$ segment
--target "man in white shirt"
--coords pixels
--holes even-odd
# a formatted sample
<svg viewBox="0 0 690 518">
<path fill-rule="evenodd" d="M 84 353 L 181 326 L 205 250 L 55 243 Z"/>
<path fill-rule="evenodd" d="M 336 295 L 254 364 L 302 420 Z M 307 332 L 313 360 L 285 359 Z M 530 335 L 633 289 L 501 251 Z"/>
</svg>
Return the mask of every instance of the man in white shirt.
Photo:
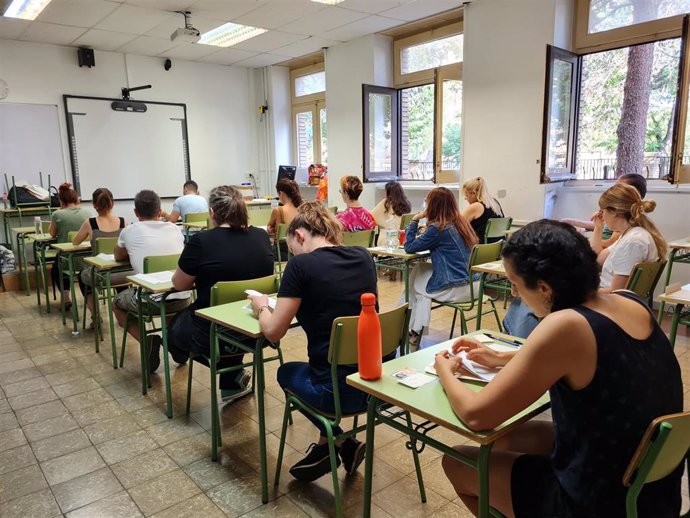
<svg viewBox="0 0 690 518">
<path fill-rule="evenodd" d="M 139 220 L 124 228 L 119 235 L 114 251 L 115 259 L 119 261 L 129 260 L 135 274 L 143 273 L 144 257 L 152 256 L 180 254 L 184 247 L 183 235 L 177 226 L 167 221 L 160 221 L 160 197 L 152 190 L 142 190 L 134 198 L 134 212 Z M 131 287 L 117 294 L 114 300 L 113 312 L 120 326 L 124 328 L 128 311 L 136 313 L 138 309 L 138 301 L 135 288 Z M 166 301 L 166 313 L 171 314 L 186 308 L 191 302 L 188 294 L 172 294 Z M 151 372 L 155 371 L 160 363 L 159 351 L 161 343 L 161 337 L 157 335 L 149 335 L 150 359 L 149 367 Z M 131 336 L 140 341 L 139 325 L 136 319 L 131 319 L 127 329 Z"/>
<path fill-rule="evenodd" d="M 162 211 L 160 216 L 171 222 L 177 222 L 180 218 L 184 221 L 185 214 L 194 213 L 208 212 L 208 205 L 206 199 L 198 194 L 198 186 L 196 182 L 189 180 L 183 186 L 183 196 L 177 198 L 174 203 L 172 211 L 168 214 Z"/>
</svg>

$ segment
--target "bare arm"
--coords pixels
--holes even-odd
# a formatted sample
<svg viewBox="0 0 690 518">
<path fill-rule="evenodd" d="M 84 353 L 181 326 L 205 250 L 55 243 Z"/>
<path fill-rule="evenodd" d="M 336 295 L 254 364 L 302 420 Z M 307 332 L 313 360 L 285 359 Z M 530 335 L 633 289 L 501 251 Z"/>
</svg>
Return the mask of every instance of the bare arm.
<svg viewBox="0 0 690 518">
<path fill-rule="evenodd" d="M 605 250 L 607 248 L 616 242 L 621 237 L 621 233 L 619 232 L 613 232 L 611 236 L 607 239 L 603 239 L 602 241 L 602 245 Z"/>
<path fill-rule="evenodd" d="M 56 221 L 51 221 L 48 232 L 49 233 L 51 237 L 55 238 L 57 236 L 58 232 L 57 226 L 55 222 Z"/>
<path fill-rule="evenodd" d="M 128 260 L 128 254 L 127 249 L 116 244 L 114 248 L 114 256 L 115 260 L 120 262 Z"/>
<path fill-rule="evenodd" d="M 195 276 L 191 276 L 187 274 L 183 271 L 178 266 L 172 278 L 172 284 L 174 288 L 178 291 L 184 291 L 192 289 L 194 285 L 195 281 Z"/>
<path fill-rule="evenodd" d="M 594 223 L 590 220 L 588 221 L 584 220 L 580 220 L 569 218 L 565 218 L 560 220 L 561 221 L 577 228 L 582 228 L 582 229 L 590 231 L 594 230 Z"/>
<path fill-rule="evenodd" d="M 480 202 L 476 202 L 471 204 L 467 207 L 463 209 L 461 213 L 464 218 L 469 222 L 480 217 L 484 211 L 484 207 Z"/>
<path fill-rule="evenodd" d="M 277 229 L 279 212 L 279 207 L 275 207 L 272 211 L 269 220 L 267 224 L 267 231 L 270 235 L 274 235 Z"/>
<path fill-rule="evenodd" d="M 599 211 L 593 215 L 592 220 L 594 224 L 594 227 L 592 235 L 590 238 L 590 244 L 595 253 L 599 254 L 604 248 L 602 243 L 602 239 L 603 225 L 604 225 L 602 211 Z"/>
<path fill-rule="evenodd" d="M 161 210 L 160 215 L 161 217 L 170 222 L 174 223 L 178 221 L 180 217 L 180 212 L 175 210 L 171 211 L 170 213 L 166 213 L 166 212 Z"/>
<path fill-rule="evenodd" d="M 610 293 L 616 290 L 626 289 L 629 279 L 629 275 L 614 275 L 611 284 L 608 288 L 599 288 L 599 293 Z"/>
<path fill-rule="evenodd" d="M 78 245 L 91 236 L 91 227 L 88 219 L 82 225 L 76 235 L 72 241 L 72 245 Z"/>
<path fill-rule="evenodd" d="M 276 307 L 272 312 L 266 308 L 268 305 L 268 298 L 265 294 L 261 296 L 248 296 L 255 313 L 258 317 L 261 330 L 266 339 L 272 342 L 278 342 L 287 332 L 291 323 L 297 312 L 301 303 L 301 298 L 295 298 L 281 297 L 277 299 Z"/>
</svg>

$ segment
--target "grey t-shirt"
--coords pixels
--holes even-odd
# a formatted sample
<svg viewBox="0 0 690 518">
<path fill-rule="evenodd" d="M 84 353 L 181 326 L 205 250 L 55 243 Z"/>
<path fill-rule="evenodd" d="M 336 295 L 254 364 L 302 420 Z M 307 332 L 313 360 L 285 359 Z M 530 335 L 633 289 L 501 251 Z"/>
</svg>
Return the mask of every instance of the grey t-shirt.
<svg viewBox="0 0 690 518">
<path fill-rule="evenodd" d="M 76 207 L 69 207 L 58 210 L 52 214 L 51 221 L 54 222 L 57 227 L 57 243 L 63 243 L 68 242 L 68 233 L 74 231 L 78 231 L 82 225 L 91 215 L 90 210 L 78 206 Z"/>
</svg>

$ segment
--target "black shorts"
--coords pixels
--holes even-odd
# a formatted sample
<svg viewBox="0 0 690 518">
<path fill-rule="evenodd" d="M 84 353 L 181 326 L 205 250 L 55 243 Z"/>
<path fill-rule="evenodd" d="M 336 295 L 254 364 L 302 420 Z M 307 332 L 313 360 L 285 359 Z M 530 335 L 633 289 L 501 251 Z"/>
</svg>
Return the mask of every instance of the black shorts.
<svg viewBox="0 0 690 518">
<path fill-rule="evenodd" d="M 549 458 L 544 456 L 524 454 L 517 458 L 513 465 L 511 476 L 511 495 L 515 518 L 580 518 L 575 511 L 569 498 L 566 494 L 552 471 Z"/>
</svg>

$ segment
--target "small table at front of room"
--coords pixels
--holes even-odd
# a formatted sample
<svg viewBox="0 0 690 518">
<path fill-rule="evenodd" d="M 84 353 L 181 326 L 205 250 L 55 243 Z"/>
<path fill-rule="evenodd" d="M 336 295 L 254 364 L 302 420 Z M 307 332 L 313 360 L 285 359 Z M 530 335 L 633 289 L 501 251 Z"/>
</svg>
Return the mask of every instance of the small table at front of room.
<svg viewBox="0 0 690 518">
<path fill-rule="evenodd" d="M 95 342 L 95 350 L 99 353 L 99 342 L 102 336 L 99 301 L 99 290 L 103 287 L 106 291 L 106 297 L 111 340 L 111 349 L 113 357 L 113 368 L 117 369 L 117 349 L 114 320 L 112 310 L 112 289 L 110 277 L 112 273 L 117 272 L 130 270 L 131 267 L 128 261 L 121 262 L 97 256 L 84 258 L 84 263 L 93 267 L 93 289 L 94 311 L 93 315 Z"/>
<path fill-rule="evenodd" d="M 10 244 L 11 224 L 11 219 L 19 219 L 21 225 L 23 226 L 24 222 L 23 218 L 28 218 L 32 223 L 35 216 L 49 215 L 58 208 L 52 209 L 46 205 L 42 205 L 34 207 L 23 207 L 19 209 L 15 208 L 4 208 L 0 209 L 0 215 L 2 216 L 4 229 L 4 237 Z"/>
<path fill-rule="evenodd" d="M 48 250 L 50 246 L 56 239 L 47 233 L 39 234 L 30 234 L 30 239 L 33 245 L 35 285 L 37 297 L 37 303 L 40 308 L 41 302 L 41 289 L 43 289 L 45 296 L 47 313 L 51 312 L 49 297 L 49 292 L 47 274 L 47 268 Z M 55 263 L 53 267 L 58 267 Z M 51 258 L 55 258 L 54 254 Z M 39 276 L 41 281 L 39 284 Z M 55 254 L 54 250 L 52 253 Z"/>
<path fill-rule="evenodd" d="M 15 249 L 16 262 L 19 268 L 20 280 L 24 282 L 24 288 L 28 297 L 30 294 L 30 286 L 28 266 L 26 255 L 26 251 L 27 237 L 32 234 L 35 234 L 35 226 L 28 226 L 26 227 L 16 227 L 11 229 L 11 232 L 16 234 L 15 239 L 8 239 L 8 243 Z M 16 247 L 11 245 L 15 243 Z M 39 289 L 37 285 L 35 289 Z"/>
<path fill-rule="evenodd" d="M 74 283 L 76 279 L 77 272 L 75 268 L 75 258 L 87 254 L 91 252 L 91 245 L 89 241 L 85 241 L 78 245 L 74 245 L 70 242 L 62 243 L 53 243 L 49 246 L 58 251 L 57 261 L 60 283 L 59 287 L 63 325 L 66 325 L 65 301 L 62 286 L 62 278 L 65 274 L 69 277 L 71 301 L 72 300 L 71 310 L 73 325 L 72 335 L 78 335 L 78 323 L 79 319 L 77 303 L 75 295 Z"/>
<path fill-rule="evenodd" d="M 375 262 L 377 268 L 386 268 L 402 272 L 405 285 L 404 291 L 405 297 L 405 302 L 409 302 L 409 275 L 412 264 L 418 261 L 430 259 L 430 254 L 428 251 L 417 253 L 406 253 L 403 247 L 398 247 L 392 250 L 376 246 L 367 249 L 371 255 L 380 258 L 385 258 Z"/>
<path fill-rule="evenodd" d="M 224 340 L 229 342 L 246 353 L 253 354 L 253 363 L 256 377 L 255 392 L 257 399 L 259 422 L 259 436 L 261 471 L 262 503 L 268 503 L 268 487 L 267 470 L 264 397 L 265 387 L 264 360 L 263 350 L 266 341 L 261 331 L 258 319 L 253 314 L 248 300 L 242 300 L 235 302 L 196 310 L 195 315 L 211 322 L 211 329 L 210 348 L 214 343 L 214 333 L 224 336 Z M 230 334 L 232 332 L 240 334 L 255 340 L 253 347 L 233 339 Z M 293 320 L 290 327 L 294 327 L 298 325 L 297 321 Z M 215 423 L 211 426 L 217 426 L 220 434 L 220 423 Z M 212 451 L 216 452 L 217 444 L 213 444 Z M 212 383 L 212 392 L 215 387 L 215 379 Z M 212 412 L 212 419 L 215 420 L 216 413 Z M 212 457 L 215 457 L 216 453 L 212 453 Z M 278 359 L 278 355 L 273 359 Z"/>
<path fill-rule="evenodd" d="M 669 284 L 674 263 L 679 263 L 690 264 L 690 236 L 685 238 L 670 242 L 668 244 L 670 250 L 664 283 L 662 287 L 662 292 Z M 662 318 L 665 305 L 665 301 L 660 298 L 660 305 L 658 315 L 658 322 L 661 323 Z"/>
<path fill-rule="evenodd" d="M 403 385 L 391 374 L 405 368 L 413 368 L 421 373 L 434 360 L 435 354 L 450 347 L 454 340 L 450 340 L 384 363 L 382 377 L 375 381 L 363 381 L 357 372 L 347 377 L 348 384 L 370 395 L 367 414 L 364 501 L 364 518 L 370 518 L 374 452 L 375 425 L 379 423 L 384 423 L 412 438 L 412 447 L 417 447 L 416 442 L 428 445 L 477 469 L 479 480 L 479 518 L 489 518 L 489 458 L 492 445 L 499 438 L 512 431 L 525 422 L 549 408 L 550 402 L 547 394 L 525 409 L 493 430 L 477 432 L 469 429 L 455 414 L 438 379 L 414 390 Z M 480 448 L 477 460 L 472 460 L 461 455 L 449 445 L 429 436 L 429 432 L 439 426 L 448 429 L 478 444 Z M 485 384 L 477 382 L 463 381 L 471 390 L 480 391 Z M 425 420 L 418 423 L 408 422 L 406 416 L 408 412 Z M 491 331 L 495 335 L 518 341 L 519 339 Z"/>
<path fill-rule="evenodd" d="M 493 274 L 503 276 L 505 275 L 506 271 L 502 260 L 476 265 L 472 269 L 472 273 L 481 273 L 481 277 L 479 286 L 478 301 L 479 301 L 477 309 L 476 327 L 477 331 L 481 327 L 483 299 L 486 282 L 486 278 L 489 274 Z M 500 286 L 494 286 L 495 288 L 504 289 Z"/>
<path fill-rule="evenodd" d="M 686 306 L 690 308 L 690 290 L 680 288 L 680 290 L 665 294 L 661 294 L 657 299 L 663 304 L 675 304 L 675 306 L 669 337 L 670 342 L 672 347 L 674 347 L 677 333 L 677 328 L 679 324 L 690 325 L 690 309 L 683 314 L 683 310 Z"/>
</svg>

